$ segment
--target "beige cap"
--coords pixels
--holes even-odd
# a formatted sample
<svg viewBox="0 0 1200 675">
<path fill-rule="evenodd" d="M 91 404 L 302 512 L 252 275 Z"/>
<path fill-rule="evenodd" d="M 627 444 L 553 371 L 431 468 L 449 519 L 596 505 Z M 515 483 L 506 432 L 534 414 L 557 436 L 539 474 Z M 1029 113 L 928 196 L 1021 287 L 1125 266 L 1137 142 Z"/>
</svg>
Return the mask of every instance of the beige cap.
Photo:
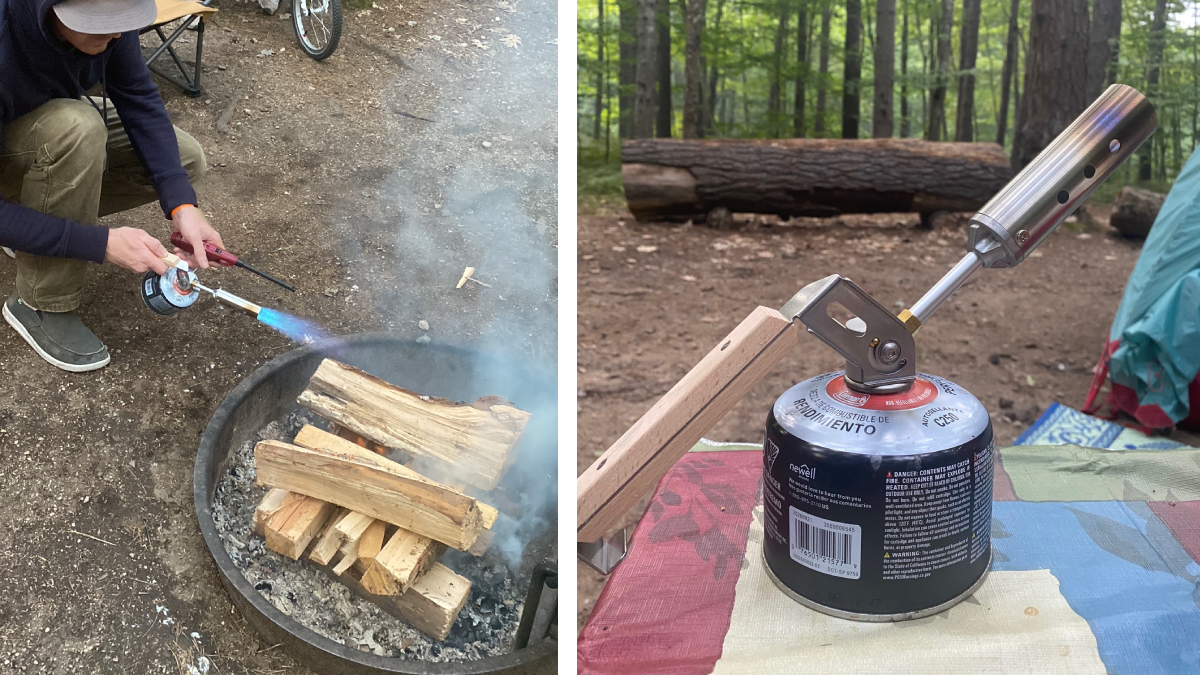
<svg viewBox="0 0 1200 675">
<path fill-rule="evenodd" d="M 142 29 L 153 24 L 157 16 L 156 0 L 66 0 L 57 4 L 53 8 L 58 17 L 67 28 L 86 34 L 113 34 Z"/>
</svg>

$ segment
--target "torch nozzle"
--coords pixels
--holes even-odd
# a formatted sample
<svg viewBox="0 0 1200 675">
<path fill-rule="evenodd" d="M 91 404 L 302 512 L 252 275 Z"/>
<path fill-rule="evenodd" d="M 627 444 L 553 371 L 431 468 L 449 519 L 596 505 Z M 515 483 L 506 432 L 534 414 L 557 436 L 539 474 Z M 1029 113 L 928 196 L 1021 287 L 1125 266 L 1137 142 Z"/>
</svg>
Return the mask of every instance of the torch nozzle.
<svg viewBox="0 0 1200 675">
<path fill-rule="evenodd" d="M 205 286 L 198 282 L 193 282 L 193 286 L 202 291 L 212 294 L 214 298 L 243 310 L 257 317 L 261 311 L 263 307 L 221 289 L 213 289 Z"/>
</svg>

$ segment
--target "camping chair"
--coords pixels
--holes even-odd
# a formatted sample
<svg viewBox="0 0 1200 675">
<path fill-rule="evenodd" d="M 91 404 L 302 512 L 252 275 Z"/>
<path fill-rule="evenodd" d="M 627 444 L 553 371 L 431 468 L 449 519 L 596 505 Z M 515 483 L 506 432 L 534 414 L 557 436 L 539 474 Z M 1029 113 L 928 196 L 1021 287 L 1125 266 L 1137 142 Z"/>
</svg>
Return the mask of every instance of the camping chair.
<svg viewBox="0 0 1200 675">
<path fill-rule="evenodd" d="M 215 0 L 156 0 L 158 13 L 154 24 L 142 30 L 142 34 L 153 31 L 162 43 L 145 59 L 151 70 L 180 87 L 188 96 L 197 97 L 202 93 L 201 85 L 203 41 L 206 18 L 219 10 L 209 5 Z M 193 65 L 189 71 L 174 48 L 174 43 L 186 31 L 193 31 L 196 35 L 195 51 Z M 166 70 L 155 61 L 165 53 L 169 54 L 178 70 L 178 74 Z M 183 22 L 168 35 L 164 31 L 165 26 L 179 20 Z"/>
</svg>

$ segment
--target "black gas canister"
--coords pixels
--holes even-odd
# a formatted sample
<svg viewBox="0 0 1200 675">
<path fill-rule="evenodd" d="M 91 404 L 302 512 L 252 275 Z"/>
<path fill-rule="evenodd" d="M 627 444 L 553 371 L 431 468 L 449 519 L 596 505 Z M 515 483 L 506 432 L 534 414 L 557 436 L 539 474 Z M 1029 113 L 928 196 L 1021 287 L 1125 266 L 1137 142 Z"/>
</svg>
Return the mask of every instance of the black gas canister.
<svg viewBox="0 0 1200 675">
<path fill-rule="evenodd" d="M 764 445 L 764 559 L 770 578 L 790 597 L 817 610 L 843 618 L 868 621 L 889 621 L 916 618 L 937 613 L 970 596 L 982 582 L 991 564 L 990 525 L 993 478 L 993 432 L 987 411 L 973 395 L 944 379 L 920 373 L 907 392 L 869 395 L 848 388 L 841 372 L 822 374 L 792 387 L 777 400 L 768 417 Z"/>
</svg>

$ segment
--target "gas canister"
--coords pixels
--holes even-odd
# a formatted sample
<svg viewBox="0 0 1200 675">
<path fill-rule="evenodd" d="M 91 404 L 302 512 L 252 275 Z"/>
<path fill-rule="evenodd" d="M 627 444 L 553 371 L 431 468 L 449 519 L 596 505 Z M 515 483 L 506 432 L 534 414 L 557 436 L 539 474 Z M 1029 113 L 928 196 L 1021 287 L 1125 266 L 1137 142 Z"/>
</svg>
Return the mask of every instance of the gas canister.
<svg viewBox="0 0 1200 675">
<path fill-rule="evenodd" d="M 861 393 L 847 387 L 842 371 L 816 376 L 792 387 L 778 398 L 768 416 L 764 444 L 764 559 L 770 578 L 791 598 L 827 614 L 855 620 L 887 621 L 917 618 L 941 611 L 973 593 L 982 582 L 991 563 L 990 526 L 993 479 L 993 432 L 987 411 L 975 397 L 946 379 L 919 373 L 908 390 L 889 394 Z"/>
</svg>

